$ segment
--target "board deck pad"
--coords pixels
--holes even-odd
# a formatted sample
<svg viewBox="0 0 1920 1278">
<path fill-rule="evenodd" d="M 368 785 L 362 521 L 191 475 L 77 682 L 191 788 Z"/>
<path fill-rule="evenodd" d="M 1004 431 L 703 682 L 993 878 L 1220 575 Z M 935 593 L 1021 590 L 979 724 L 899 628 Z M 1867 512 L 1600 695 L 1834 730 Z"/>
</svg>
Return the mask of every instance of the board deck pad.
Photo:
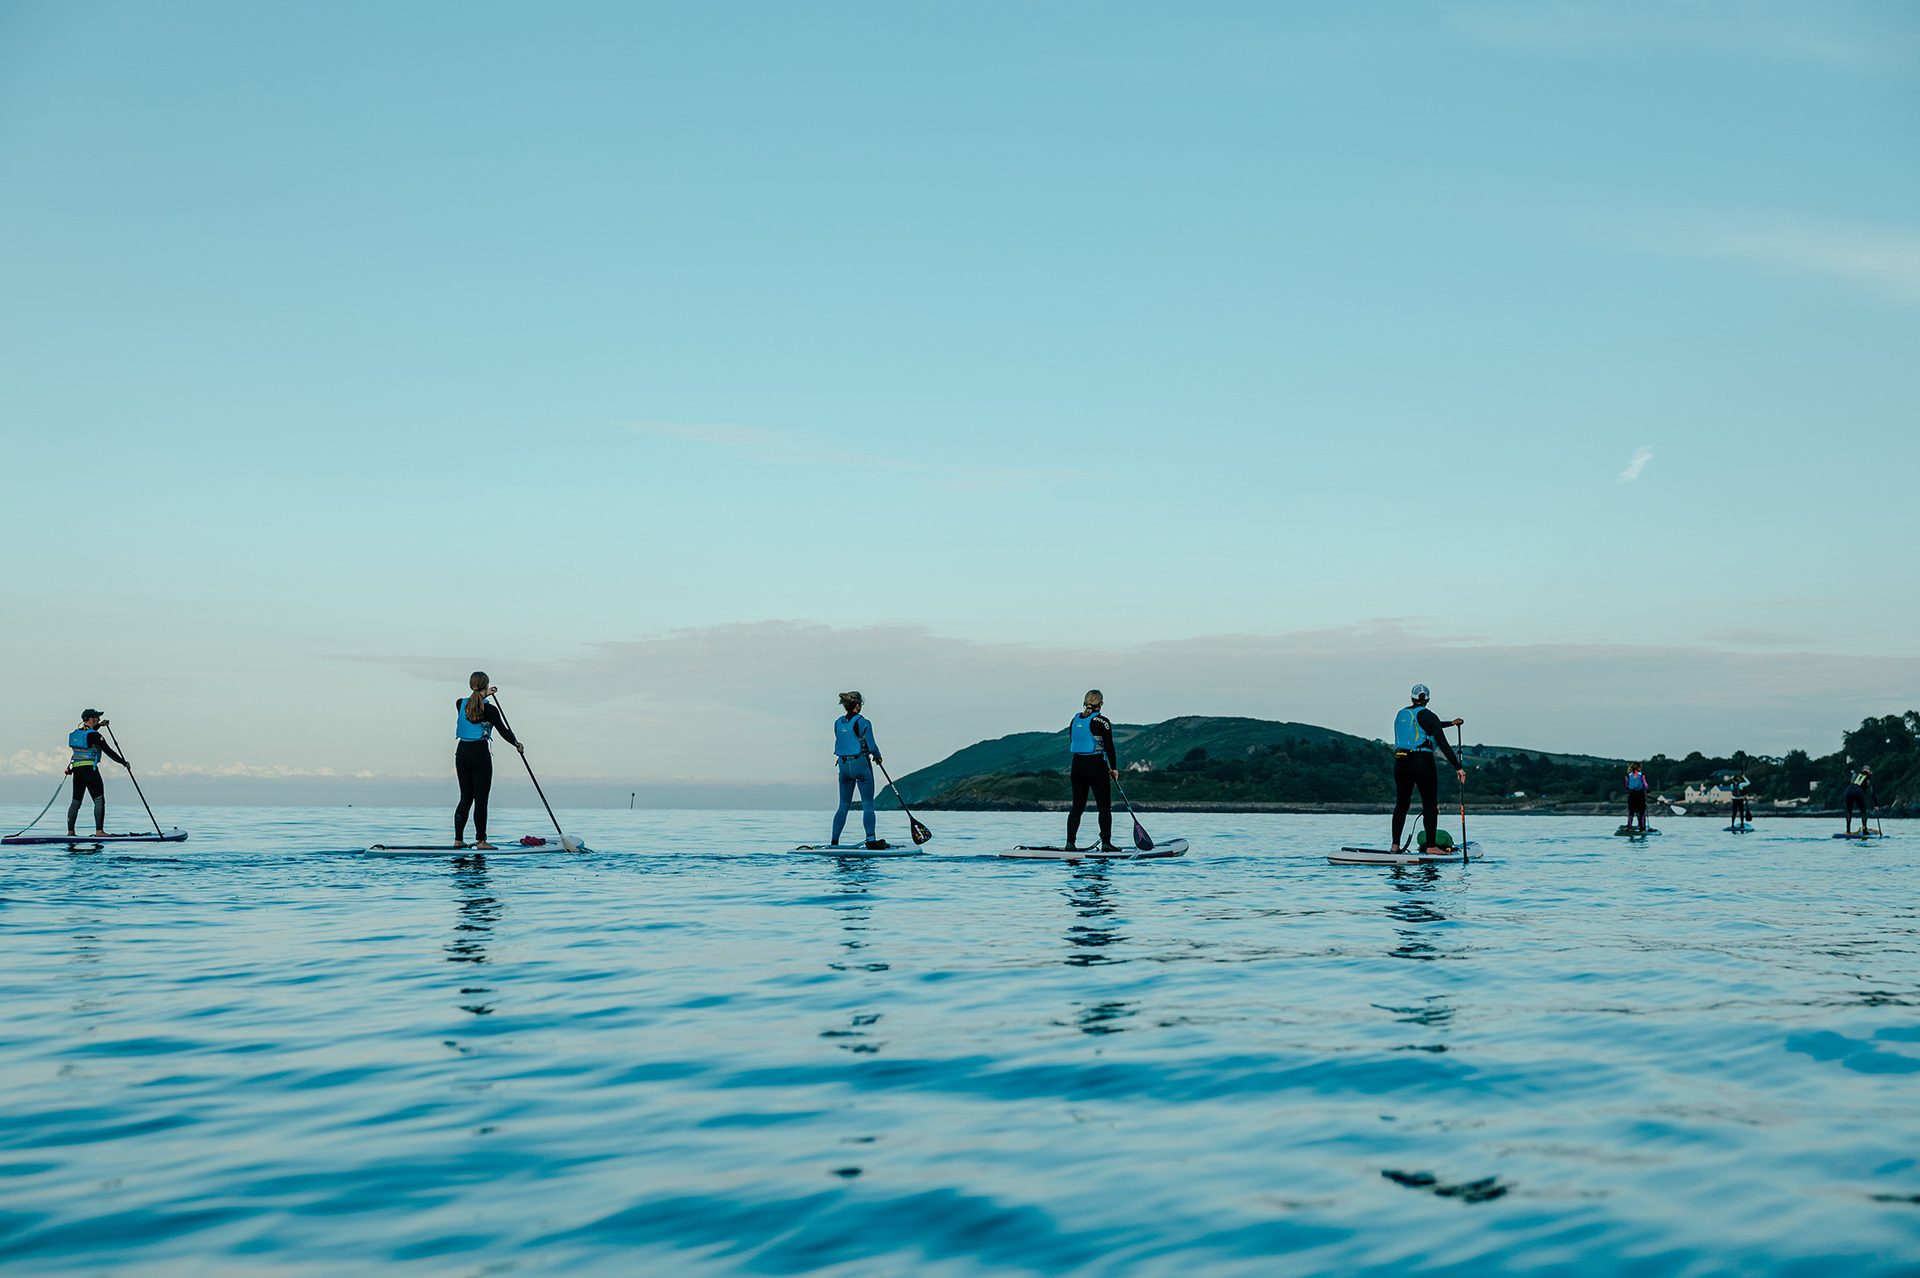
<svg viewBox="0 0 1920 1278">
<path fill-rule="evenodd" d="M 1869 831 L 1868 832 L 1836 833 L 1830 836 L 1834 839 L 1843 839 L 1862 840 L 1888 837 L 1884 833 Z"/>
<path fill-rule="evenodd" d="M 921 848 L 910 845 L 888 845 L 874 849 L 858 843 L 839 845 L 799 845 L 792 850 L 795 854 L 845 858 L 892 858 L 925 855 Z"/>
<path fill-rule="evenodd" d="M 21 833 L 0 838 L 0 845 L 11 846 L 144 843 L 160 843 L 183 842 L 188 838 L 187 830 L 170 828 L 162 832 L 149 831 L 100 835 L 90 834 L 68 836 L 64 834 L 39 834 Z"/>
<path fill-rule="evenodd" d="M 1023 845 L 995 854 L 1000 858 L 1013 859 L 1075 861 L 1087 860 L 1120 861 L 1176 858 L 1185 855 L 1190 844 L 1183 837 L 1159 840 L 1150 852 L 1126 847 L 1118 851 L 1103 851 L 1097 848 L 1076 848 L 1071 850 L 1057 846 L 1033 846 Z"/>
<path fill-rule="evenodd" d="M 1477 841 L 1469 841 L 1465 845 L 1465 858 L 1459 845 L 1447 851 L 1425 853 L 1408 851 L 1397 852 L 1386 848 L 1343 847 L 1337 852 L 1328 854 L 1328 863 L 1344 865 L 1409 864 L 1438 864 L 1482 859 L 1482 851 Z"/>
</svg>

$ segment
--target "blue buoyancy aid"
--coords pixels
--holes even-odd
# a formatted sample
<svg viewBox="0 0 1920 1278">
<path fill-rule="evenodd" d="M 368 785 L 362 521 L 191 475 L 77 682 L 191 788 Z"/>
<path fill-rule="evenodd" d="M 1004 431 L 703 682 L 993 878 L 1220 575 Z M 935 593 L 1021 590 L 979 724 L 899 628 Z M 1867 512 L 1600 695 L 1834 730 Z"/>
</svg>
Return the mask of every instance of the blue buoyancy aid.
<svg viewBox="0 0 1920 1278">
<path fill-rule="evenodd" d="M 834 720 L 835 754 L 841 758 L 857 758 L 872 752 L 872 726 L 864 715 L 847 716 L 843 715 Z"/>
<path fill-rule="evenodd" d="M 81 726 L 69 734 L 69 744 L 72 751 L 71 766 L 76 767 L 98 766 L 101 758 L 101 748 L 88 744 L 95 731 Z"/>
<path fill-rule="evenodd" d="M 1070 723 L 1071 752 L 1076 755 L 1098 755 L 1104 753 L 1104 748 L 1094 734 L 1091 725 L 1095 718 L 1099 717 L 1097 712 L 1091 714 L 1076 714 Z"/>
<path fill-rule="evenodd" d="M 1394 723 L 1394 747 L 1399 752 L 1434 752 L 1434 740 L 1418 720 L 1419 712 L 1426 707 L 1415 705 L 1410 705 L 1399 711 Z"/>
<path fill-rule="evenodd" d="M 1625 778 L 1626 788 L 1630 791 L 1646 791 L 1648 787 L 1648 782 L 1644 773 L 1629 772 Z"/>
<path fill-rule="evenodd" d="M 492 724 L 484 720 L 479 723 L 470 722 L 466 715 L 467 698 L 456 698 L 456 733 L 458 741 L 487 741 L 491 740 Z"/>
</svg>

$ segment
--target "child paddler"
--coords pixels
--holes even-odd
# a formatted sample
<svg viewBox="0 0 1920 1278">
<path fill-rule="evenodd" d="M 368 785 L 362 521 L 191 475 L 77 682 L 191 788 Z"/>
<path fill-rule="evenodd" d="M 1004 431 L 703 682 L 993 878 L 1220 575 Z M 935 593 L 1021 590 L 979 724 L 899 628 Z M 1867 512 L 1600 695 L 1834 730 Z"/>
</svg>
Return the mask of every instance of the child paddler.
<svg viewBox="0 0 1920 1278">
<path fill-rule="evenodd" d="M 1402 835 L 1413 791 L 1417 786 L 1421 795 L 1425 840 L 1420 846 L 1421 850 L 1436 842 L 1438 819 L 1438 788 L 1435 746 L 1448 757 L 1460 785 L 1467 781 L 1464 767 L 1445 735 L 1446 727 L 1463 725 L 1464 719 L 1442 720 L 1428 708 L 1430 691 L 1425 684 L 1415 684 L 1411 690 L 1411 704 L 1397 712 L 1394 727 L 1396 801 L 1392 821 L 1392 845 L 1395 852 L 1402 851 Z"/>
<path fill-rule="evenodd" d="M 85 709 L 80 718 L 80 726 L 69 734 L 70 759 L 65 772 L 72 777 L 72 795 L 66 819 L 67 834 L 74 837 L 77 817 L 85 795 L 92 795 L 95 835 L 106 835 L 104 785 L 99 766 L 102 754 L 125 767 L 129 766 L 127 760 L 114 751 L 100 731 L 108 722 L 97 709 Z"/>
</svg>

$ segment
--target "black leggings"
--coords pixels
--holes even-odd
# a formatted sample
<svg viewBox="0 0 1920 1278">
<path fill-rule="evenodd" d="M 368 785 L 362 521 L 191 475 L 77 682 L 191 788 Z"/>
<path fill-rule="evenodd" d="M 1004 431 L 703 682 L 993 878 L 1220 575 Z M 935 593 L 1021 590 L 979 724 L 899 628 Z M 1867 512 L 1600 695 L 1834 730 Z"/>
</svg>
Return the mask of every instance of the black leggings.
<svg viewBox="0 0 1920 1278">
<path fill-rule="evenodd" d="M 1858 810 L 1863 828 L 1867 825 L 1869 818 L 1869 809 L 1864 791 L 1857 789 L 1850 789 L 1844 796 L 1846 822 L 1850 828 L 1855 810 Z"/>
<path fill-rule="evenodd" d="M 71 798 L 67 814 L 67 831 L 72 834 L 84 796 L 90 794 L 93 800 L 95 831 L 104 831 L 105 804 L 104 799 L 104 784 L 97 765 L 73 768 Z"/>
<path fill-rule="evenodd" d="M 1112 845 L 1111 782 L 1108 764 L 1104 754 L 1086 755 L 1075 754 L 1072 759 L 1071 774 L 1072 802 L 1067 825 L 1067 844 L 1074 846 L 1089 793 L 1097 800 L 1098 820 L 1102 845 Z"/>
<path fill-rule="evenodd" d="M 1438 783 L 1437 766 L 1432 752 L 1421 750 L 1396 755 L 1395 762 L 1396 799 L 1392 823 L 1392 840 L 1395 847 L 1399 847 L 1413 791 L 1416 787 L 1420 790 L 1426 842 L 1423 846 L 1430 845 L 1435 841 L 1438 816 Z"/>
<path fill-rule="evenodd" d="M 461 741 L 456 748 L 455 765 L 460 787 L 460 799 L 455 811 L 456 843 L 465 842 L 465 832 L 470 810 L 472 815 L 477 842 L 487 842 L 488 801 L 492 778 L 492 765 L 489 747 L 484 741 Z"/>
<path fill-rule="evenodd" d="M 1645 831 L 1647 820 L 1647 792 L 1643 790 L 1629 790 L 1627 794 L 1628 804 L 1628 825 L 1632 826 L 1637 815 L 1639 828 Z"/>
</svg>

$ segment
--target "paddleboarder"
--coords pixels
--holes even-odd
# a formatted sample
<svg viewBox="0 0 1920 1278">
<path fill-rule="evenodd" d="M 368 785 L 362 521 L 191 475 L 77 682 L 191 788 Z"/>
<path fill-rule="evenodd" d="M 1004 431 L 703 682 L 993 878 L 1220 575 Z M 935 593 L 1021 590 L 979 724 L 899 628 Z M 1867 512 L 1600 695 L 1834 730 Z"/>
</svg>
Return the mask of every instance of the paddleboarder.
<svg viewBox="0 0 1920 1278">
<path fill-rule="evenodd" d="M 1637 816 L 1640 834 L 1645 835 L 1647 831 L 1647 803 L 1650 785 L 1639 762 L 1630 763 L 1625 779 L 1628 805 L 1627 827 L 1631 830 Z"/>
<path fill-rule="evenodd" d="M 863 714 L 863 696 L 858 690 L 838 694 L 843 713 L 834 720 L 834 743 L 839 791 L 839 801 L 831 831 L 831 846 L 838 846 L 851 808 L 853 794 L 857 786 L 861 797 L 863 824 L 867 848 L 876 850 L 886 848 L 886 843 L 876 837 L 875 786 L 873 764 L 882 762 L 871 723 Z"/>
<path fill-rule="evenodd" d="M 508 743 L 524 754 L 524 746 L 506 725 L 497 707 L 487 700 L 497 691 L 484 671 L 475 671 L 470 675 L 468 696 L 456 699 L 456 745 L 455 766 L 461 794 L 455 812 L 455 847 L 466 848 L 465 833 L 470 812 L 475 832 L 475 851 L 497 850 L 487 840 L 488 803 L 493 772 L 489 742 L 496 728 Z"/>
<path fill-rule="evenodd" d="M 1445 728 L 1463 725 L 1464 719 L 1442 720 L 1428 708 L 1430 691 L 1425 684 L 1414 684 L 1410 693 L 1412 703 L 1398 711 L 1394 726 L 1396 800 L 1392 820 L 1392 845 L 1395 852 L 1403 851 L 1401 840 L 1413 792 L 1417 786 L 1421 795 L 1425 843 L 1420 846 L 1431 846 L 1436 840 L 1438 821 L 1438 779 L 1434 754 L 1436 745 L 1453 766 L 1458 784 L 1466 784 L 1465 768 L 1445 735 Z"/>
<path fill-rule="evenodd" d="M 74 836 L 77 817 L 84 797 L 91 795 L 96 835 L 106 835 L 104 786 L 99 767 L 102 754 L 127 768 L 128 762 L 114 750 L 100 731 L 109 722 L 97 709 L 85 709 L 80 718 L 80 726 L 69 734 L 71 757 L 65 773 L 72 777 L 71 799 L 66 819 L 67 835 Z"/>
<path fill-rule="evenodd" d="M 1084 695 L 1082 710 L 1070 722 L 1071 780 L 1072 802 L 1067 823 L 1066 850 L 1073 851 L 1089 793 L 1096 799 L 1101 851 L 1122 852 L 1112 840 L 1111 786 L 1118 779 L 1117 756 L 1110 721 L 1102 714 L 1104 695 L 1095 688 Z"/>
<path fill-rule="evenodd" d="M 1864 764 L 1853 776 L 1843 795 L 1847 835 L 1851 835 L 1854 810 L 1859 809 L 1863 834 L 1869 829 L 1868 817 L 1870 812 L 1878 805 L 1872 789 L 1872 768 Z"/>
<path fill-rule="evenodd" d="M 1743 773 L 1732 780 L 1729 787 L 1732 795 L 1732 813 L 1730 825 L 1736 830 L 1751 823 L 1751 813 L 1747 795 L 1751 785 L 1749 778 Z"/>
</svg>

